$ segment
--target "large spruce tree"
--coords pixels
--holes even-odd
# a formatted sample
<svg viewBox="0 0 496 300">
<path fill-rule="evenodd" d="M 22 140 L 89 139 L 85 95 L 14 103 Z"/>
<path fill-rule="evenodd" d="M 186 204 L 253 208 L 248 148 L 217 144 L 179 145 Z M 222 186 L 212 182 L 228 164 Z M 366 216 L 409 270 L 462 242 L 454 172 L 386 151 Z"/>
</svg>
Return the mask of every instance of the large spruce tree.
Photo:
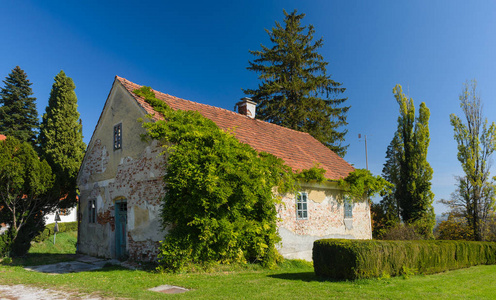
<svg viewBox="0 0 496 300">
<path fill-rule="evenodd" d="M 380 202 L 381 208 L 384 214 L 384 220 L 383 220 L 385 227 L 392 227 L 399 223 L 401 219 L 400 212 L 400 206 L 395 196 L 396 192 L 396 187 L 399 183 L 399 176 L 400 172 L 399 159 L 398 154 L 400 150 L 398 149 L 399 145 L 399 137 L 396 133 L 388 148 L 387 146 L 386 157 L 386 161 L 383 168 L 382 173 L 382 177 L 389 182 L 393 184 L 392 191 L 393 192 L 385 194 Z"/>
<path fill-rule="evenodd" d="M 36 141 L 36 137 L 39 126 L 38 114 L 35 103 L 36 97 L 31 97 L 33 94 L 31 87 L 32 83 L 27 78 L 27 74 L 17 65 L 3 82 L 5 85 L 0 91 L 0 134 L 17 138 L 21 141 L 26 141 L 34 146 Z"/>
<path fill-rule="evenodd" d="M 277 22 L 275 27 L 270 30 L 266 30 L 273 44 L 271 48 L 262 45 L 262 50 L 249 52 L 257 57 L 247 69 L 257 72 L 261 81 L 257 89 L 245 89 L 244 93 L 251 96 L 258 104 L 257 111 L 257 118 L 299 131 L 307 132 L 341 156 L 345 155 L 347 147 L 342 145 L 347 130 L 342 127 L 347 125 L 346 116 L 349 106 L 342 106 L 347 99 L 340 96 L 345 90 L 341 84 L 332 80 L 326 71 L 327 63 L 317 51 L 323 44 L 323 39 L 321 38 L 313 42 L 314 29 L 313 25 L 301 26 L 301 21 L 305 15 L 297 14 L 296 10 L 289 14 L 285 11 L 284 26 Z"/>
<path fill-rule="evenodd" d="M 56 76 L 51 92 L 48 105 L 42 121 L 39 139 L 43 157 L 47 160 L 56 176 L 55 188 L 60 190 L 60 196 L 67 200 L 60 204 L 67 207 L 74 203 L 76 194 L 76 178 L 79 167 L 83 158 L 86 145 L 83 141 L 82 126 L 77 109 L 77 98 L 75 92 L 75 85 L 72 79 L 66 76 L 65 72 L 61 71 Z"/>
</svg>

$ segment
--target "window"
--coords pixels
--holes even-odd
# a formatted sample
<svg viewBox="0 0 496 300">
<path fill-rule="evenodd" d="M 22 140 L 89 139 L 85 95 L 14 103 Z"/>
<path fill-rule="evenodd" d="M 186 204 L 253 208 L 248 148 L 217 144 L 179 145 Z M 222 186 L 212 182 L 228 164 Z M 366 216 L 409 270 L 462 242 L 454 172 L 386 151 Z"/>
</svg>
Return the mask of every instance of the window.
<svg viewBox="0 0 496 300">
<path fill-rule="evenodd" d="M 351 200 L 348 196 L 345 196 L 344 199 L 344 218 L 353 218 L 353 204 Z"/>
<path fill-rule="evenodd" d="M 308 219 L 307 199 L 309 197 L 308 196 L 306 192 L 300 192 L 297 194 L 296 205 L 296 209 L 297 219 Z"/>
<path fill-rule="evenodd" d="M 114 126 L 114 150 L 121 149 L 122 147 L 122 123 L 120 123 Z"/>
<path fill-rule="evenodd" d="M 90 223 L 96 223 L 96 200 L 89 200 L 88 204 L 89 222 Z"/>
</svg>

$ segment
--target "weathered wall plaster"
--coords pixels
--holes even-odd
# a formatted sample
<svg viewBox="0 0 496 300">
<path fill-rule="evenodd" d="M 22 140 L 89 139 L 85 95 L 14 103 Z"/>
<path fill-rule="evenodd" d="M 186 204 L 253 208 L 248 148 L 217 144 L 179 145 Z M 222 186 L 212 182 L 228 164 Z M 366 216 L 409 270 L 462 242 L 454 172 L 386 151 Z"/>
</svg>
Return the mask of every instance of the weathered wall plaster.
<svg viewBox="0 0 496 300">
<path fill-rule="evenodd" d="M 280 253 L 287 258 L 296 258 L 308 260 L 312 260 L 311 253 L 313 242 L 318 239 L 335 238 L 370 239 L 372 236 L 370 218 L 370 208 L 367 200 L 357 202 L 353 203 L 353 217 L 350 219 L 345 219 L 344 214 L 344 206 L 342 202 L 342 193 L 337 186 L 337 182 L 316 184 L 302 184 L 302 192 L 308 192 L 308 201 L 307 205 L 308 215 L 308 219 L 296 219 L 296 198 L 294 194 L 289 194 L 283 197 L 283 202 L 277 206 L 279 219 L 278 228 L 282 240 L 278 248 Z"/>
<path fill-rule="evenodd" d="M 116 251 L 115 238 L 116 233 L 115 206 L 116 201 L 127 201 L 127 234 L 126 241 L 128 254 L 131 259 L 144 261 L 155 260 L 158 253 L 159 241 L 163 239 L 165 233 L 161 231 L 160 217 L 161 201 L 164 195 L 164 184 L 162 179 L 165 169 L 166 155 L 157 155 L 164 149 L 155 141 L 149 143 L 141 141 L 140 135 L 146 133 L 137 119 L 146 115 L 120 84 L 116 83 L 110 94 L 90 143 L 78 177 L 78 183 L 81 197 L 80 206 L 81 217 L 79 241 L 79 252 L 91 255 L 110 258 L 115 256 Z M 279 233 L 283 242 L 278 246 L 281 254 L 288 258 L 297 258 L 311 260 L 311 251 L 314 240 L 324 238 L 346 238 L 367 239 L 371 238 L 370 208 L 367 201 L 353 203 L 353 219 L 344 219 L 344 208 L 341 200 L 342 194 L 334 181 L 321 184 L 303 184 L 302 191 L 308 192 L 308 219 L 302 220 L 296 219 L 296 195 L 285 195 L 281 204 L 277 205 Z M 113 150 L 113 127 L 122 122 L 122 149 Z M 89 200 L 96 200 L 97 221 L 89 224 L 89 213 L 88 204 Z"/>
<path fill-rule="evenodd" d="M 78 178 L 81 197 L 81 227 L 79 239 L 79 252 L 110 258 L 115 256 L 115 201 L 127 201 L 127 249 L 129 257 L 139 260 L 148 260 L 156 258 L 158 241 L 162 239 L 164 234 L 161 230 L 159 218 L 160 210 L 160 201 L 164 193 L 162 178 L 164 171 L 165 156 L 159 154 L 163 149 L 154 141 L 150 143 L 142 142 L 140 136 L 146 132 L 137 120 L 143 117 L 144 113 L 134 101 L 129 101 L 127 92 L 118 84 L 112 91 L 106 104 L 98 125 L 93 135 Z M 122 149 L 113 150 L 113 126 L 122 122 Z M 97 223 L 89 223 L 88 200 L 96 200 Z"/>
</svg>

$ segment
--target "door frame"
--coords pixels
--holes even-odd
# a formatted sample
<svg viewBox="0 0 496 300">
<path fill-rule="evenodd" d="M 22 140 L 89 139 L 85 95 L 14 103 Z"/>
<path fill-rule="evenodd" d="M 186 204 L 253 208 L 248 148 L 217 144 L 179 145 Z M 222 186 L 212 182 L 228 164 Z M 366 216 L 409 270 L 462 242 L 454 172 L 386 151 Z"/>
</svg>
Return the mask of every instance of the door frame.
<svg viewBox="0 0 496 300">
<path fill-rule="evenodd" d="M 125 259 L 127 256 L 127 222 L 128 218 L 127 209 L 127 201 L 124 197 L 120 199 L 115 201 L 115 208 L 114 212 L 115 224 L 115 257 L 118 259 Z"/>
</svg>

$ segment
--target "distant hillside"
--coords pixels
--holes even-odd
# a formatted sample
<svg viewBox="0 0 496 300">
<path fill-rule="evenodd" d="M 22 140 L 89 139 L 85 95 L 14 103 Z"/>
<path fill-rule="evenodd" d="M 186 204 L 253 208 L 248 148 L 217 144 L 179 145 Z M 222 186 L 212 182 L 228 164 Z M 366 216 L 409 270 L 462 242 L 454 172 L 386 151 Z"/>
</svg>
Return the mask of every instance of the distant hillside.
<svg viewBox="0 0 496 300">
<path fill-rule="evenodd" d="M 443 221 L 446 221 L 448 219 L 448 215 L 436 215 L 436 226 Z"/>
</svg>

